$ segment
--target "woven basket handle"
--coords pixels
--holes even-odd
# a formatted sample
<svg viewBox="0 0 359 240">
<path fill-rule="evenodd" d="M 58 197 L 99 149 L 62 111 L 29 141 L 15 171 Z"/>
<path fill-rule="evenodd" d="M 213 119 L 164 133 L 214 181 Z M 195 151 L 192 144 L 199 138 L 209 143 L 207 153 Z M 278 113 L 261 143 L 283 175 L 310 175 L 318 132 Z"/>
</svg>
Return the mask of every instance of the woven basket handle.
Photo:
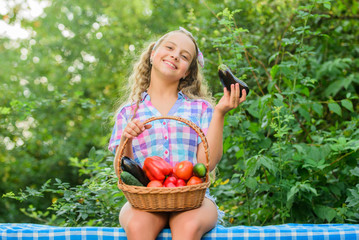
<svg viewBox="0 0 359 240">
<path fill-rule="evenodd" d="M 144 121 L 143 124 L 146 124 L 155 120 L 164 119 L 170 119 L 182 122 L 186 124 L 194 130 L 198 134 L 201 139 L 203 143 L 206 158 L 206 162 L 205 165 L 207 169 L 206 174 L 206 179 L 208 182 L 209 176 L 209 154 L 208 143 L 204 133 L 203 132 L 196 124 L 186 119 L 180 117 L 172 116 L 162 116 L 158 117 L 152 117 Z M 120 159 L 123 157 L 124 151 L 129 139 L 126 139 L 123 144 L 122 147 L 117 147 L 115 157 L 115 170 L 116 174 L 119 179 L 119 180 L 122 184 L 122 181 L 120 177 L 121 171 L 122 173 L 121 167 L 121 163 Z"/>
</svg>

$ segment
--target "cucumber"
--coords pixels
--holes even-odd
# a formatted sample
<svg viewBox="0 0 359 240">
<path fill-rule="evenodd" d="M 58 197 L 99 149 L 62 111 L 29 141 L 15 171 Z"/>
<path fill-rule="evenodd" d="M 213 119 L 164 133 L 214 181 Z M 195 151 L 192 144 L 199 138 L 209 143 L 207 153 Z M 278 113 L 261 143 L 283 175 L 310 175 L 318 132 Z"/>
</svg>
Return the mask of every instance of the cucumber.
<svg viewBox="0 0 359 240">
<path fill-rule="evenodd" d="M 122 181 L 126 184 L 129 185 L 140 186 L 144 186 L 139 180 L 130 173 L 125 171 L 123 171 L 120 176 Z"/>
<path fill-rule="evenodd" d="M 149 182 L 149 180 L 139 164 L 137 163 L 133 160 L 125 156 L 124 155 L 121 159 L 121 166 L 122 170 L 130 173 L 142 183 L 142 185 L 146 186 Z"/>
</svg>

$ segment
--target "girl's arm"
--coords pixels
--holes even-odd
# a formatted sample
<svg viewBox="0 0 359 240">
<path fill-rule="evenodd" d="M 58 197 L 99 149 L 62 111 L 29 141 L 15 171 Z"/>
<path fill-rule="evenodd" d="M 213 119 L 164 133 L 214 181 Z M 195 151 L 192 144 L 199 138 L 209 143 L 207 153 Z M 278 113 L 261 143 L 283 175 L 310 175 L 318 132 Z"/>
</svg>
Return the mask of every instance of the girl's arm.
<svg viewBox="0 0 359 240">
<path fill-rule="evenodd" d="M 149 124 L 145 125 L 139 120 L 135 119 L 130 122 L 127 125 L 123 131 L 121 138 L 120 143 L 116 148 L 116 152 L 118 147 L 119 148 L 123 148 L 122 147 L 126 139 L 128 139 L 128 141 L 125 147 L 124 152 L 124 156 L 126 156 L 134 160 L 134 156 L 132 148 L 132 140 L 143 132 L 143 131 L 152 127 L 153 126 Z"/>
<path fill-rule="evenodd" d="M 209 170 L 211 171 L 214 169 L 221 159 L 223 152 L 223 136 L 224 118 L 226 113 L 231 110 L 238 107 L 246 98 L 246 92 L 243 88 L 242 93 L 242 98 L 239 98 L 240 89 L 239 84 L 233 85 L 232 83 L 231 88 L 231 93 L 224 87 L 224 94 L 214 109 L 213 115 L 206 136 L 208 142 L 209 148 L 209 159 L 210 157 Z M 197 156 L 198 162 L 205 163 L 206 160 L 203 143 L 200 143 L 197 152 Z"/>
<path fill-rule="evenodd" d="M 210 161 L 209 166 L 209 170 L 212 171 L 216 166 L 220 160 L 222 156 L 223 148 L 223 133 L 224 117 L 222 114 L 215 110 L 212 117 L 206 136 L 208 144 L 209 150 L 209 157 Z M 199 144 L 197 156 L 199 162 L 206 163 L 206 158 L 204 150 L 203 142 Z"/>
</svg>

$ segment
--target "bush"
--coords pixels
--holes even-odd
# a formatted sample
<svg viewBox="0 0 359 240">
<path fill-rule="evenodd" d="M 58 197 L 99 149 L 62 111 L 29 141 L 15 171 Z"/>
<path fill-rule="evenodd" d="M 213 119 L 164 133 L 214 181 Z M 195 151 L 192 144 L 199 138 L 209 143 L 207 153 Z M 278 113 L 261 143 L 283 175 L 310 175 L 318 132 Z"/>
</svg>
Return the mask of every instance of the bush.
<svg viewBox="0 0 359 240">
<path fill-rule="evenodd" d="M 72 187 L 69 183 L 64 182 L 56 178 L 54 183 L 51 179 L 43 184 L 39 190 L 28 188 L 16 194 L 10 192 L 4 195 L 4 197 L 11 198 L 21 201 L 26 201 L 32 198 L 40 198 L 45 197 L 50 200 L 45 211 L 39 210 L 37 206 L 30 205 L 26 208 L 22 208 L 21 212 L 38 222 L 43 224 L 65 226 L 71 227 L 74 226 L 107 226 L 118 227 L 118 215 L 120 210 L 126 199 L 123 193 L 118 190 L 117 185 L 118 179 L 113 170 L 113 157 L 106 152 L 92 148 L 88 158 L 80 160 L 76 158 L 71 158 L 71 165 L 79 169 L 80 176 L 86 175 L 86 179 L 82 183 Z"/>
<path fill-rule="evenodd" d="M 234 69 L 238 69 L 237 74 L 253 86 L 252 93 L 239 110 L 235 110 L 226 118 L 224 134 L 224 156 L 220 164 L 220 177 L 213 186 L 213 191 L 221 204 L 221 208 L 227 212 L 226 218 L 231 225 L 261 225 L 294 222 L 299 223 L 358 222 L 359 218 L 357 210 L 359 200 L 357 195 L 359 143 L 358 118 L 358 95 L 356 91 L 358 80 L 354 80 L 359 66 L 351 52 L 342 51 L 340 58 L 335 47 L 337 34 L 324 33 L 330 27 L 322 22 L 331 17 L 327 12 L 330 8 L 330 2 L 322 1 L 311 1 L 293 10 L 290 21 L 281 37 L 262 41 L 267 44 L 254 45 L 257 36 L 247 35 L 251 31 L 237 26 L 234 16 L 242 12 L 225 10 L 216 16 L 222 16 L 219 22 L 227 30 L 215 39 L 216 45 L 221 53 L 226 53 L 221 59 L 232 59 L 225 62 Z M 276 49 L 267 50 L 267 57 L 260 55 L 257 59 L 251 51 L 257 54 L 263 53 L 268 42 L 279 41 Z M 347 27 L 352 29 L 357 23 L 347 21 Z"/>
<path fill-rule="evenodd" d="M 144 42 L 137 39 L 149 39 L 151 34 L 175 29 L 181 24 L 195 35 L 206 60 L 204 71 L 209 84 L 216 97 L 221 97 L 222 90 L 217 75 L 217 64 L 224 63 L 231 67 L 237 76 L 250 86 L 250 94 L 240 108 L 232 111 L 226 116 L 224 132 L 224 155 L 218 167 L 218 176 L 210 190 L 217 197 L 220 208 L 226 212 L 226 225 L 265 225 L 295 222 L 300 223 L 359 223 L 359 189 L 359 174 L 358 85 L 359 53 L 357 12 L 358 4 L 350 0 L 266 1 L 243 1 L 205 2 L 180 2 L 156 1 L 152 8 L 134 0 L 127 10 L 120 7 L 113 8 L 106 0 L 99 9 L 86 0 L 73 7 L 71 1 L 62 2 L 62 10 L 71 16 L 69 9 L 74 9 L 74 21 L 62 19 L 65 23 L 71 22 L 77 37 L 63 45 L 63 38 L 56 35 L 46 40 L 53 51 L 47 55 L 47 46 L 39 51 L 48 61 L 29 75 L 24 69 L 37 65 L 30 61 L 17 64 L 15 52 L 22 52 L 17 48 L 7 57 L 22 74 L 11 72 L 7 75 L 0 71 L 1 76 L 12 84 L 2 84 L 8 93 L 0 110 L 0 136 L 8 145 L 0 144 L 0 148 L 4 150 L 11 144 L 18 146 L 10 151 L 1 151 L 0 161 L 5 164 L 1 171 L 6 203 L 4 208 L 12 219 L 16 219 L 16 205 L 34 222 L 68 226 L 118 226 L 118 211 L 126 200 L 116 185 L 117 179 L 112 168 L 112 155 L 104 149 L 111 130 L 111 106 L 127 75 L 126 69 Z M 54 31 L 59 2 L 49 8 L 42 34 Z M 48 83 L 19 85 L 20 78 L 29 82 L 43 75 L 52 76 Z M 103 35 L 99 43 L 94 27 L 107 17 L 113 26 L 100 25 Z M 80 50 L 82 46 L 99 61 L 85 62 Z M 83 76 L 84 83 L 73 82 L 76 74 Z M 31 98 L 23 95 L 25 86 L 32 91 Z M 23 138 L 25 131 L 33 131 L 34 137 Z M 165 15 L 163 9 L 174 9 L 172 16 Z M 7 62 L 0 65 L 4 69 L 12 69 Z M 16 186 L 25 189 L 14 195 Z M 76 72 L 66 70 L 75 64 Z M 57 89 L 48 95 L 50 85 Z M 56 176 L 55 180 L 48 181 L 40 187 L 41 183 Z M 48 172 L 47 176 L 39 176 L 39 172 Z M 11 199 L 22 201 L 18 206 Z M 12 132 L 10 137 L 5 137 L 8 131 Z M 61 109 L 61 114 L 57 115 L 57 108 Z M 165 30 L 163 22 L 169 23 Z"/>
</svg>

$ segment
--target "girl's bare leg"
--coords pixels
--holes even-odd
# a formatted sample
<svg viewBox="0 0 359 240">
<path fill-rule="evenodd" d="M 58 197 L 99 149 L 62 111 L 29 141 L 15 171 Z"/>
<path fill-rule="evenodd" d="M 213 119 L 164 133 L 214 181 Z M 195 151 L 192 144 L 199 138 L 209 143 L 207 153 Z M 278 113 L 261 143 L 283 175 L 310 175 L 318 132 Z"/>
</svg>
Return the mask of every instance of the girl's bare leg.
<svg viewBox="0 0 359 240">
<path fill-rule="evenodd" d="M 134 208 L 127 202 L 122 208 L 120 212 L 119 219 L 121 227 L 123 227 L 126 233 L 128 240 L 132 240 L 137 239 L 141 240 L 146 239 L 151 239 L 155 240 L 158 235 L 168 222 L 168 214 L 164 213 L 152 213 L 140 210 Z"/>
<path fill-rule="evenodd" d="M 208 198 L 204 198 L 203 202 L 201 207 L 192 210 L 176 213 L 172 213 L 170 216 L 169 223 L 171 230 L 173 240 L 181 240 L 185 239 L 188 240 L 201 239 L 204 234 L 214 228 L 217 222 L 218 214 L 216 205 L 210 200 Z"/>
</svg>

